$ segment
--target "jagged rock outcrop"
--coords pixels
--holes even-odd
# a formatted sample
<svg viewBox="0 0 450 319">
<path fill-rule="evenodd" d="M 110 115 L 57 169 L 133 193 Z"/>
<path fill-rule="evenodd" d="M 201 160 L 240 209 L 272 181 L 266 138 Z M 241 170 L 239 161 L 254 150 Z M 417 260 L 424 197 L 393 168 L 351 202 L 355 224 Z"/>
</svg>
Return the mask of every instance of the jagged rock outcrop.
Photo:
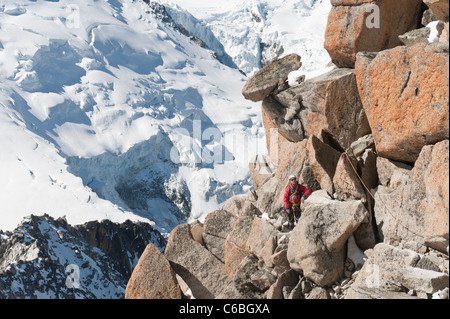
<svg viewBox="0 0 450 319">
<path fill-rule="evenodd" d="M 377 151 L 380 156 L 403 162 L 415 162 L 423 146 L 433 144 L 449 137 L 449 51 L 448 41 L 429 44 L 421 43 L 408 47 L 399 47 L 376 54 L 370 53 L 362 53 L 358 54 L 355 70 L 359 89 L 365 111 L 371 127 Z"/>
<path fill-rule="evenodd" d="M 418 28 L 420 23 L 420 16 L 422 0 L 332 0 L 331 3 L 333 5 L 328 18 L 324 47 L 328 51 L 333 63 L 339 67 L 345 67 L 354 68 L 357 53 L 361 51 L 366 51 L 377 52 L 395 47 L 401 44 L 398 36 L 403 34 L 410 30 Z"/>
<path fill-rule="evenodd" d="M 204 298 L 209 299 L 214 298 L 222 292 L 223 287 L 227 285 L 229 280 L 225 269 L 225 265 L 205 247 L 201 244 L 194 240 L 191 233 L 189 224 L 183 224 L 176 227 L 171 233 L 165 250 L 164 255 L 170 262 L 170 264 L 174 270 L 186 283 L 190 287 L 195 298 Z"/>
<path fill-rule="evenodd" d="M 4 233 L 0 231 L 0 299 L 33 298 L 68 299 L 81 298 L 85 299 L 110 298 L 123 298 L 128 280 L 137 261 L 148 243 L 152 243 L 161 250 L 165 244 L 165 239 L 150 225 L 146 223 L 137 223 L 129 221 L 119 224 L 107 220 L 99 222 L 93 221 L 82 225 L 70 226 L 64 218 L 55 219 L 47 215 L 37 216 L 32 215 L 24 220 L 14 231 Z"/>
<path fill-rule="evenodd" d="M 126 276 L 130 276 L 136 263 L 136 258 L 131 259 L 130 256 L 139 256 L 148 243 L 152 243 L 160 249 L 164 247 L 166 242 L 165 238 L 155 229 L 152 226 L 145 223 L 136 223 L 128 220 L 121 224 L 115 223 L 109 220 L 104 220 L 100 222 L 96 221 L 91 221 L 84 224 L 73 226 L 77 231 L 87 242 L 90 246 L 100 248 L 108 257 L 112 259 Z M 126 254 L 123 252 L 130 252 Z"/>
</svg>

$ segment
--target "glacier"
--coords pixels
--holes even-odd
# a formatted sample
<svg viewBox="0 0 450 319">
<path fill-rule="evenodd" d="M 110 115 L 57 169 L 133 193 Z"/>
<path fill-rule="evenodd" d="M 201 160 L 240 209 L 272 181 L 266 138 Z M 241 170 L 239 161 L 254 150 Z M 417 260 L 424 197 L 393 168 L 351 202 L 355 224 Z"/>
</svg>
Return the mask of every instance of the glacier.
<svg viewBox="0 0 450 319">
<path fill-rule="evenodd" d="M 163 6 L 156 2 L 123 0 L 119 1 L 2 1 L 0 5 L 0 118 L 3 133 L 0 139 L 2 168 L 0 228 L 11 231 L 26 215 L 47 213 L 56 218 L 66 216 L 69 223 L 78 224 L 91 220 L 108 219 L 119 222 L 129 219 L 149 222 L 165 234 L 182 222 L 202 218 L 229 197 L 249 190 L 248 163 L 255 154 L 265 153 L 265 138 L 258 104 L 244 100 L 240 93 L 248 75 L 261 67 L 265 54 L 266 60 L 277 57 L 269 48 L 283 48 L 283 53 L 298 49 L 294 42 L 301 42 L 315 52 L 304 56 L 315 62 L 305 67 L 305 73 L 324 69 L 323 48 L 319 50 L 320 32 L 289 32 L 285 23 L 277 31 L 280 15 L 289 11 L 295 15 L 315 20 L 326 13 L 328 6 L 324 1 L 289 2 L 278 5 L 276 1 L 209 3 L 178 1 L 190 10 L 196 5 L 197 18 L 177 4 Z M 217 160 L 206 163 L 203 155 L 213 154 Z M 176 162 L 170 157 L 175 151 L 183 160 Z M 236 16 L 240 23 L 229 24 L 231 16 Z M 194 126 L 200 127 L 201 133 L 195 135 Z"/>
<path fill-rule="evenodd" d="M 233 0 L 223 1 L 161 0 L 176 23 L 184 26 L 191 34 L 200 38 L 221 57 L 225 64 L 238 67 L 244 74 L 251 76 L 263 66 L 272 60 L 291 53 L 296 53 L 301 56 L 303 65 L 300 72 L 308 78 L 326 72 L 330 58 L 323 45 L 327 19 L 331 6 L 329 0 L 261 0 L 241 1 Z"/>
<path fill-rule="evenodd" d="M 1 23 L 0 34 L 0 117 L 3 134 L 0 139 L 2 168 L 0 227 L 11 230 L 27 215 L 47 213 L 56 218 L 66 216 L 69 223 L 78 224 L 88 220 L 105 218 L 120 222 L 128 219 L 149 221 L 163 232 L 168 232 L 180 222 L 201 217 L 219 205 L 224 196 L 217 198 L 216 191 L 239 193 L 249 187 L 246 176 L 248 162 L 253 154 L 264 149 L 264 136 L 258 107 L 244 100 L 239 94 L 246 77 L 217 60 L 212 51 L 201 47 L 154 15 L 150 7 L 142 1 L 90 1 L 47 2 L 10 1 L 0 4 Z M 219 144 L 232 155 L 222 162 L 205 165 L 195 160 L 195 146 L 206 147 L 213 142 Z M 192 134 L 182 139 L 176 138 L 177 128 L 192 126 L 193 122 L 200 122 L 202 130 L 213 129 L 220 133 L 220 140 L 199 140 Z M 188 157 L 183 163 L 173 164 L 169 155 L 173 147 Z"/>
</svg>

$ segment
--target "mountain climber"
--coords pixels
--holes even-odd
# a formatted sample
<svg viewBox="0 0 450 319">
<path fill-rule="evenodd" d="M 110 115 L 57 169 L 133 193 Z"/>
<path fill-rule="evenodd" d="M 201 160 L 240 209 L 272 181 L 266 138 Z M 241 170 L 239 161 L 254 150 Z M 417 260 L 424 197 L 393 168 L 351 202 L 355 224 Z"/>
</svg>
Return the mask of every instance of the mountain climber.
<svg viewBox="0 0 450 319">
<path fill-rule="evenodd" d="M 296 175 L 292 174 L 289 177 L 289 184 L 285 191 L 283 199 L 285 204 L 286 211 L 289 218 L 289 226 L 292 228 L 294 225 L 294 220 L 296 225 L 301 214 L 301 209 L 300 205 L 303 203 L 306 198 L 310 196 L 311 192 L 308 188 L 298 183 Z"/>
</svg>

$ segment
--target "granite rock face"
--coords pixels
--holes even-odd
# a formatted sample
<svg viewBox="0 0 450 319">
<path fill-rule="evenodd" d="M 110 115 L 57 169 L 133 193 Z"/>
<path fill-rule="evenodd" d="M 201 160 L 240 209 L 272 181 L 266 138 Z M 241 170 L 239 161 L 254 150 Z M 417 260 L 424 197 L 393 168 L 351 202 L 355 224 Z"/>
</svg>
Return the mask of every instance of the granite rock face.
<svg viewBox="0 0 450 319">
<path fill-rule="evenodd" d="M 328 18 L 324 47 L 328 51 L 333 63 L 339 67 L 354 68 L 357 53 L 363 51 L 377 52 L 394 47 L 401 44 L 398 36 L 403 34 L 410 30 L 418 28 L 420 24 L 420 13 L 422 2 L 421 0 L 337 0 L 331 2 L 332 8 Z"/>
<path fill-rule="evenodd" d="M 448 42 L 439 42 L 431 44 L 420 43 L 409 47 L 399 47 L 376 54 L 368 53 L 362 53 L 358 55 L 355 71 L 360 94 L 367 117 L 370 124 L 378 155 L 398 161 L 413 162 L 417 159 L 423 146 L 432 144 L 449 138 L 449 49 Z"/>
<path fill-rule="evenodd" d="M 125 297 L 127 299 L 181 299 L 183 295 L 175 274 L 169 262 L 155 245 L 149 244 L 140 257 L 139 261 L 134 270 L 132 275 L 129 280 L 127 285 Z"/>
</svg>

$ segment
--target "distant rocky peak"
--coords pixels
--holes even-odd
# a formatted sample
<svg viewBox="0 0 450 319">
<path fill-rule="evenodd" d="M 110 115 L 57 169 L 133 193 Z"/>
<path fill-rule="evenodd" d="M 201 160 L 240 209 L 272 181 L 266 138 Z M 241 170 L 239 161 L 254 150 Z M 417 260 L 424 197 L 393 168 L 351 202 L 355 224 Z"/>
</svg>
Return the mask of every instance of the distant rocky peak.
<svg viewBox="0 0 450 319">
<path fill-rule="evenodd" d="M 88 222 L 82 225 L 70 226 L 64 218 L 55 219 L 47 215 L 39 216 L 32 215 L 24 220 L 14 231 L 4 233 L 0 231 L 0 298 L 56 298 L 60 299 L 73 298 L 120 298 L 124 296 L 126 284 L 131 273 L 147 244 L 151 243 L 162 250 L 165 246 L 165 239 L 150 224 L 127 221 L 121 224 L 114 223 L 108 220 Z"/>
</svg>

